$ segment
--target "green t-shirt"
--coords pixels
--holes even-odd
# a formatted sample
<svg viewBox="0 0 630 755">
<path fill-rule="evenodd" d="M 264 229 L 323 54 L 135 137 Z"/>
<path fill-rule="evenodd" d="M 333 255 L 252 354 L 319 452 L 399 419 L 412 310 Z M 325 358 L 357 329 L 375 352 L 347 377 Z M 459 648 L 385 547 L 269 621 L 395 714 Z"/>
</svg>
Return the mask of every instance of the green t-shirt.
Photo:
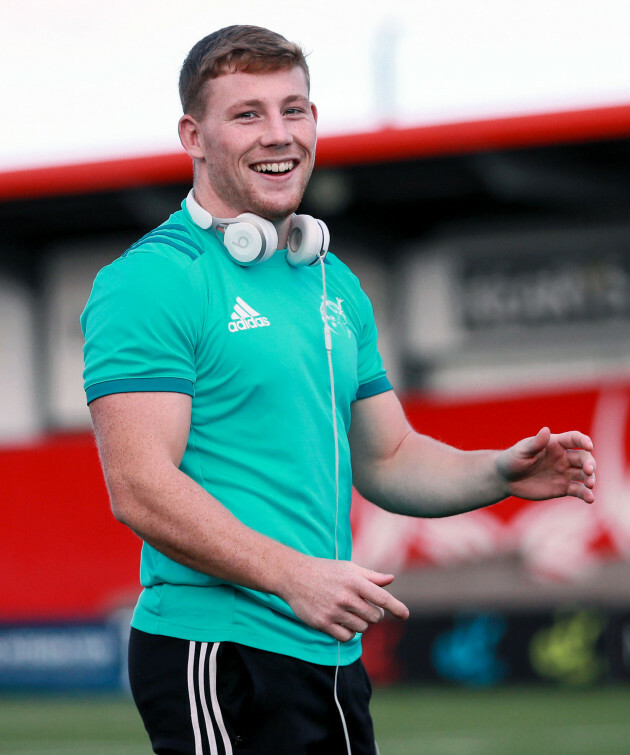
<svg viewBox="0 0 630 755">
<path fill-rule="evenodd" d="M 332 335 L 337 422 L 339 430 L 339 500 L 337 545 L 335 541 L 336 502 L 334 437 L 328 360 L 324 340 L 321 266 L 292 267 L 281 250 L 264 263 L 244 268 L 234 263 L 213 231 L 201 229 L 192 220 L 183 202 L 182 208 L 98 274 L 81 320 L 85 340 L 85 386 L 88 402 L 106 394 L 158 390 L 192 395 L 191 430 L 180 469 L 221 502 L 246 525 L 307 554 L 327 558 L 351 559 L 350 504 L 352 480 L 348 437 L 351 402 L 391 389 L 376 347 L 377 335 L 371 305 L 352 272 L 331 253 L 326 258 L 327 303 L 325 309 Z M 328 665 L 337 664 L 337 641 L 299 621 L 285 601 L 213 578 L 176 562 L 144 543 L 141 561 L 142 591 L 131 624 L 142 631 L 201 641 L 231 641 Z M 360 635 L 341 645 L 341 664 L 350 663 L 360 656 Z"/>
</svg>

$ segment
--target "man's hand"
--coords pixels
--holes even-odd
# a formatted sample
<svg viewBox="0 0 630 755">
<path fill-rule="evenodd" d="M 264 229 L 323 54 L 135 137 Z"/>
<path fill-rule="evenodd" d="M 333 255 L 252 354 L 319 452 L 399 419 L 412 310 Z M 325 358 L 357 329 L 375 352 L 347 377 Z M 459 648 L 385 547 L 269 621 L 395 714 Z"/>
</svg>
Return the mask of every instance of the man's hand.
<svg viewBox="0 0 630 755">
<path fill-rule="evenodd" d="M 548 427 L 543 427 L 536 436 L 524 439 L 499 454 L 496 461 L 497 469 L 500 476 L 506 483 L 508 494 L 531 500 L 540 500 L 568 496 L 573 496 L 581 499 L 591 504 L 595 499 L 592 491 L 594 487 L 596 463 L 592 455 L 593 443 L 589 437 L 576 430 L 559 434 L 552 434 Z"/>
<path fill-rule="evenodd" d="M 382 587 L 393 583 L 394 575 L 384 574 L 363 568 L 351 562 L 307 557 L 302 557 L 290 570 L 287 582 L 281 596 L 287 601 L 295 613 L 302 621 L 342 642 L 352 639 L 357 632 L 363 633 L 370 625 L 380 622 L 384 617 L 386 612 L 399 619 L 408 619 L 409 609 Z"/>
</svg>

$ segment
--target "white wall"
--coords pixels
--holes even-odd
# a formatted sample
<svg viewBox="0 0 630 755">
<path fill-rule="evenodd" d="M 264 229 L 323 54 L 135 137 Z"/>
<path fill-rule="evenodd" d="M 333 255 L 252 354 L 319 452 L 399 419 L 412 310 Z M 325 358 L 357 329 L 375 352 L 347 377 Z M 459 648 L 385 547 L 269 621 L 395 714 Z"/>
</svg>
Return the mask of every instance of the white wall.
<svg viewBox="0 0 630 755">
<path fill-rule="evenodd" d="M 34 301 L 28 289 L 10 278 L 0 273 L 0 443 L 18 440 L 25 440 L 37 434 L 40 429 L 40 423 L 36 390 L 36 343 L 34 321 Z"/>
<path fill-rule="evenodd" d="M 63 244 L 50 249 L 47 255 L 44 278 L 44 294 L 40 312 L 44 329 L 46 362 L 45 371 L 45 413 L 50 427 L 61 429 L 77 429 L 90 427 L 90 418 L 86 403 L 82 377 L 83 369 L 83 340 L 79 319 L 91 290 L 93 281 L 99 269 L 119 256 L 129 244 L 124 240 L 110 239 L 74 244 Z"/>
</svg>

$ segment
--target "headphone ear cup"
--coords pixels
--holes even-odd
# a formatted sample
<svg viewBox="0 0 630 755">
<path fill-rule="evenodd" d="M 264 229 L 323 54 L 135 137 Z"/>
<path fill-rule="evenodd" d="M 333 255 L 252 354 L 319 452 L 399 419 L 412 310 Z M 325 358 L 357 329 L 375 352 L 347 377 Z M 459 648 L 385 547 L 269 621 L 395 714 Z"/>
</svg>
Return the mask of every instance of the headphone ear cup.
<svg viewBox="0 0 630 755">
<path fill-rule="evenodd" d="M 320 259 L 324 258 L 328 250 L 330 235 L 325 223 L 308 215 L 293 215 L 289 235 L 287 261 L 294 266 L 312 265 Z"/>
<path fill-rule="evenodd" d="M 251 213 L 244 213 L 239 215 L 231 222 L 227 226 L 224 233 L 223 242 L 229 253 L 238 264 L 245 266 L 253 265 L 268 259 L 275 253 L 278 245 L 278 239 L 276 230 L 272 223 Z"/>
</svg>

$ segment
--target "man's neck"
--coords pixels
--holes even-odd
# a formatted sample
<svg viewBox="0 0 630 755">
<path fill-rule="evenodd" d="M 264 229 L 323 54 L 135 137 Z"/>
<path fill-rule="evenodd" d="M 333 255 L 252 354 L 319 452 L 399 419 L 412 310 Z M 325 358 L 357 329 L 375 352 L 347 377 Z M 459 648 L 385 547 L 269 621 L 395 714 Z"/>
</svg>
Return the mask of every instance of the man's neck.
<svg viewBox="0 0 630 755">
<path fill-rule="evenodd" d="M 213 202 L 211 197 L 196 182 L 193 187 L 194 198 L 196 202 L 214 218 L 224 218 L 226 219 L 235 217 L 240 213 L 227 209 L 218 201 Z M 291 221 L 291 215 L 279 220 L 270 220 L 276 230 L 278 238 L 278 249 L 286 249 L 288 242 L 288 238 Z"/>
</svg>

